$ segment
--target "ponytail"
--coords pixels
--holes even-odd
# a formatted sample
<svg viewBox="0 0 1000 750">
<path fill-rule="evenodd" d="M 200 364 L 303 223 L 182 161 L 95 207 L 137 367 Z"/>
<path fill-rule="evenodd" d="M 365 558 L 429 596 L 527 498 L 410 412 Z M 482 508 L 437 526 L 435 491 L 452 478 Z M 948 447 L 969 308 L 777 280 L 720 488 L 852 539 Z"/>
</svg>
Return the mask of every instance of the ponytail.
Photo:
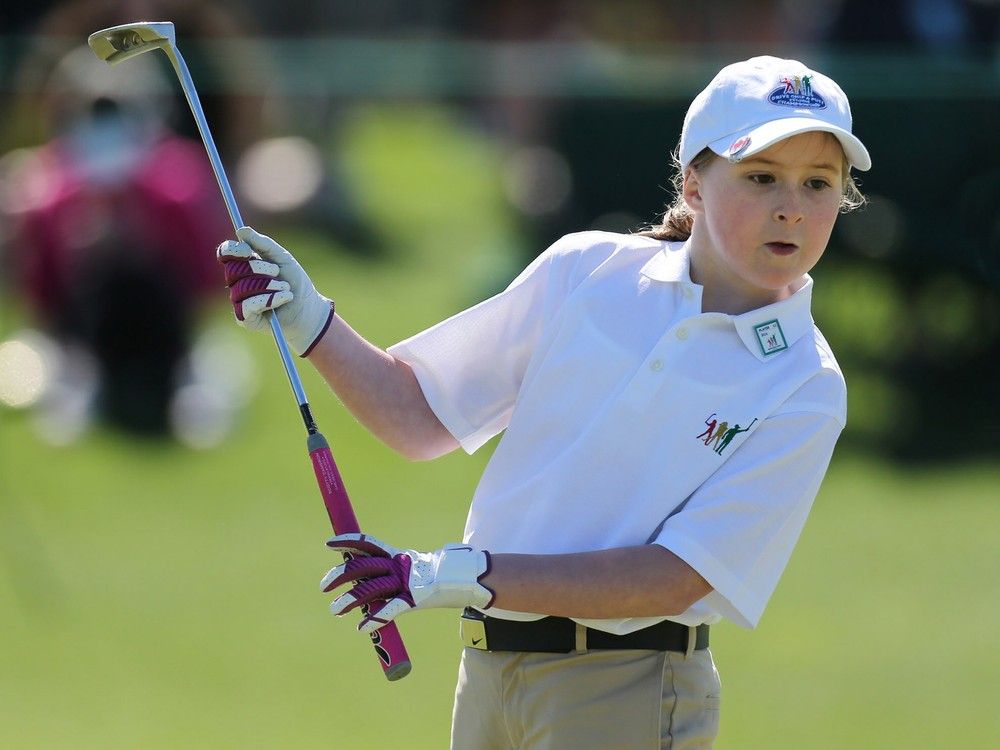
<svg viewBox="0 0 1000 750">
<path fill-rule="evenodd" d="M 683 198 L 684 170 L 680 162 L 679 146 L 670 154 L 674 172 L 671 178 L 671 185 L 674 196 L 672 203 L 667 206 L 660 225 L 650 227 L 636 234 L 664 241 L 685 241 L 690 237 L 695 216 Z M 697 170 L 707 164 L 715 155 L 707 146 L 691 160 L 690 167 Z"/>
</svg>

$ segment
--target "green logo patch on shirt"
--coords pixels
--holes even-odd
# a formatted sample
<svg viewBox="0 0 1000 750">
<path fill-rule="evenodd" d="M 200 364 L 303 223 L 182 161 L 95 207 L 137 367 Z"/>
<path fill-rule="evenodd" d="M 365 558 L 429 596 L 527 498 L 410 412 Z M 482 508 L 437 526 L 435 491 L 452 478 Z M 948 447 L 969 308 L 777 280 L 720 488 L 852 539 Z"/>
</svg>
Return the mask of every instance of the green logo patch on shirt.
<svg viewBox="0 0 1000 750">
<path fill-rule="evenodd" d="M 758 339 L 762 354 L 766 356 L 785 350 L 788 346 L 783 333 L 779 322 L 776 319 L 753 326 Z"/>
</svg>

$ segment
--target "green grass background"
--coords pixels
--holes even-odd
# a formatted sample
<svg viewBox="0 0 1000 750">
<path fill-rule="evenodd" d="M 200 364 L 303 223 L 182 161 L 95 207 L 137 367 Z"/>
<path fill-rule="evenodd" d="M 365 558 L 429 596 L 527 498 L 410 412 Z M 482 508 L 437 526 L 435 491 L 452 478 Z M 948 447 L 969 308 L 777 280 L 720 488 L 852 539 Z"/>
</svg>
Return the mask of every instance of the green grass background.
<svg viewBox="0 0 1000 750">
<path fill-rule="evenodd" d="M 0 748 L 213 748 L 342 746 L 365 741 L 389 748 L 446 748 L 459 646 L 455 614 L 432 610 L 399 621 L 415 666 L 408 679 L 388 684 L 353 619 L 329 616 L 317 581 L 335 561 L 322 545 L 329 531 L 307 459 L 301 425 L 269 337 L 247 335 L 263 384 L 234 437 L 218 449 L 200 452 L 99 431 L 63 450 L 38 442 L 24 414 L 0 411 Z M 969 748 L 995 746 L 1000 736 L 1000 546 L 997 466 L 983 464 L 905 470 L 845 450 L 837 455 L 801 541 L 760 627 L 751 633 L 724 624 L 713 631 L 713 649 L 723 678 L 723 715 L 719 748 Z M 498 156 L 457 124 L 420 110 L 395 118 L 378 111 L 362 116 L 344 137 L 363 203 L 378 220 L 392 250 L 376 264 L 337 251 L 326 238 L 287 228 L 274 228 L 357 328 L 385 346 L 468 304 L 500 246 L 516 235 L 492 180 Z M 303 367 L 306 386 L 366 529 L 396 543 L 429 548 L 460 538 L 467 505 L 489 450 L 412 465 L 379 444 L 352 420 L 313 372 Z M 429 173 L 428 183 L 416 191 L 407 174 Z M 20 311 L 8 304 L 7 330 L 19 322 Z M 228 317 L 222 306 L 206 314 L 206 323 Z M 449 160 L 432 158 L 447 146 Z"/>
</svg>

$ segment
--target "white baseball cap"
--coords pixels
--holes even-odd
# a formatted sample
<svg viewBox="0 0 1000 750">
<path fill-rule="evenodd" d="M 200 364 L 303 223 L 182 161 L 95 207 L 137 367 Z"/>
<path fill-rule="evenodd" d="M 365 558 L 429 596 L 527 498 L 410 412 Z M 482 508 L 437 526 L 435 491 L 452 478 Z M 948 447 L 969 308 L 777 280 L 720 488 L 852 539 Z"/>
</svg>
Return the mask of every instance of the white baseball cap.
<svg viewBox="0 0 1000 750">
<path fill-rule="evenodd" d="M 759 56 L 724 67 L 703 91 L 696 96 L 686 114 L 681 136 L 679 155 L 682 166 L 686 167 L 697 154 L 707 147 L 720 156 L 735 163 L 765 149 L 782 139 L 809 131 L 829 132 L 837 137 L 851 166 L 866 172 L 871 166 L 870 154 L 860 140 L 851 133 L 852 119 L 848 98 L 838 84 L 828 77 L 812 70 L 799 61 L 768 56 Z"/>
</svg>

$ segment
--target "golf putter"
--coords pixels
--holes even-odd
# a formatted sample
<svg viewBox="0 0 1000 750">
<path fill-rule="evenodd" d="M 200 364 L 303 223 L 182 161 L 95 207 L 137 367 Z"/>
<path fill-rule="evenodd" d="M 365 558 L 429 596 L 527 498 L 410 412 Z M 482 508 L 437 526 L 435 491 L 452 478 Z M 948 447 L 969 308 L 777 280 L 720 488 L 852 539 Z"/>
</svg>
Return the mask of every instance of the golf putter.
<svg viewBox="0 0 1000 750">
<path fill-rule="evenodd" d="M 234 229 L 239 229 L 243 223 L 237 204 L 210 131 L 190 73 L 176 44 L 173 22 L 135 22 L 98 31 L 90 35 L 88 43 L 99 58 L 113 65 L 152 50 L 162 49 L 172 64 L 194 117 L 228 210 Z M 327 441 L 319 431 L 312 415 L 294 360 L 285 340 L 277 315 L 268 313 L 272 333 L 308 434 L 307 445 L 313 467 L 333 529 L 337 534 L 360 532 L 359 525 Z M 411 671 L 411 663 L 395 623 L 389 623 L 370 634 L 372 641 L 386 677 L 392 681 L 405 677 Z M 381 602 L 370 608 L 375 613 L 385 602 Z"/>
</svg>

